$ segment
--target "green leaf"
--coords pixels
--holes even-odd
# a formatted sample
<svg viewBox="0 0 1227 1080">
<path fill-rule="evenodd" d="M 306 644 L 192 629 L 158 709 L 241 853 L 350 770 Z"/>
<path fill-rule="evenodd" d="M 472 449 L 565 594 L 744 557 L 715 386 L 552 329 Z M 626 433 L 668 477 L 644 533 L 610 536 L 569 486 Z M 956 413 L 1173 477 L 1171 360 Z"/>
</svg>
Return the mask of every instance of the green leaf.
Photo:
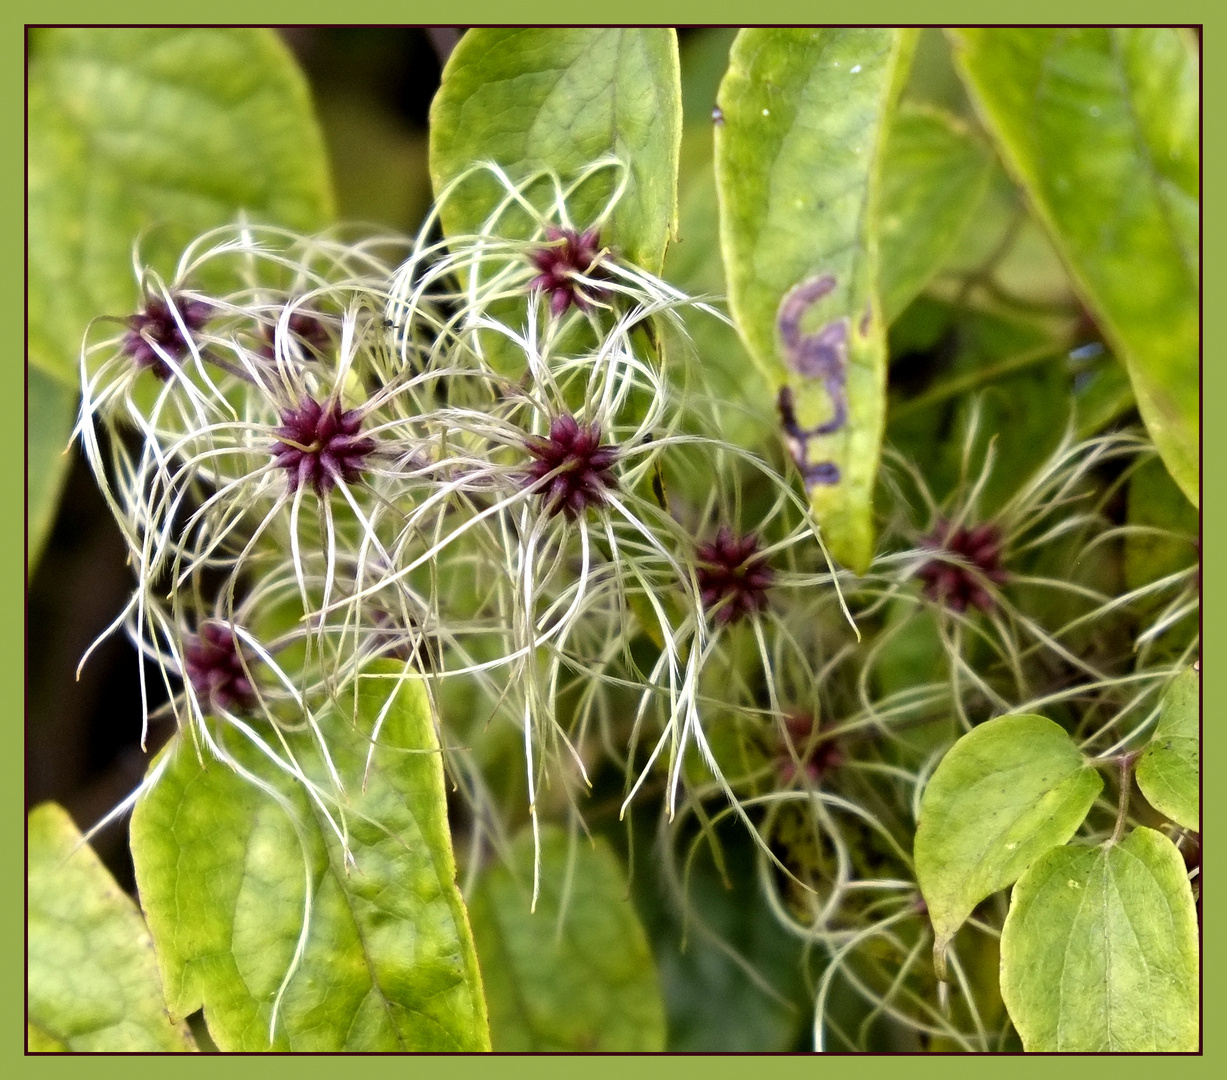
<svg viewBox="0 0 1227 1080">
<path fill-rule="evenodd" d="M 292 963 L 303 925 L 305 870 L 312 881 L 311 909 L 303 952 L 281 1000 L 271 1049 L 309 1051 L 424 1051 L 489 1049 L 480 979 L 464 906 L 458 890 L 446 816 L 442 766 L 428 702 L 420 683 L 396 678 L 398 666 L 383 661 L 361 680 L 356 719 L 332 712 L 319 725 L 346 792 L 340 805 L 325 803 L 348 830 L 349 861 L 319 805 L 232 729 L 224 734 L 229 751 L 252 775 L 281 792 L 288 809 L 223 763 L 209 758 L 202 766 L 193 744 L 178 737 L 159 760 L 164 772 L 136 806 L 130 831 L 138 884 L 155 942 L 171 1009 L 179 1017 L 204 1007 L 210 1032 L 221 1050 L 268 1050 L 273 1002 Z M 291 751 L 322 792 L 332 790 L 315 741 L 305 734 L 286 734 Z M 369 777 L 363 780 L 373 726 L 391 694 L 396 693 L 376 740 Z"/>
<path fill-rule="evenodd" d="M 32 31 L 28 81 L 28 133 L 29 363 L 75 387 L 78 354 L 87 323 L 98 315 L 127 316 L 139 300 L 132 274 L 132 245 L 139 239 L 143 258 L 169 276 L 184 245 L 207 229 L 234 219 L 241 210 L 253 219 L 305 230 L 318 228 L 331 214 L 332 201 L 322 140 L 313 117 L 305 80 L 274 30 L 248 28 L 57 28 Z"/>
<path fill-rule="evenodd" d="M 1124 566 L 1125 584 L 1129 590 L 1141 588 L 1150 583 L 1189 568 L 1196 562 L 1198 550 L 1195 546 L 1199 535 L 1199 514 L 1182 494 L 1158 460 L 1152 459 L 1141 464 L 1130 476 L 1127 509 L 1129 531 L 1125 538 Z"/>
<path fill-rule="evenodd" d="M 676 228 L 678 157 L 682 122 L 679 65 L 675 31 L 661 28 L 581 28 L 523 29 L 473 28 L 464 35 L 448 60 L 430 115 L 430 171 L 436 195 L 477 162 L 495 161 L 516 181 L 541 168 L 553 169 L 564 181 L 573 180 L 591 163 L 612 154 L 629 167 L 629 182 L 600 238 L 633 262 L 655 273 L 661 268 L 668 239 Z M 505 191 L 482 171 L 469 176 L 441 208 L 443 228 L 450 235 L 476 232 Z M 587 181 L 568 201 L 568 211 L 576 227 L 585 228 L 604 210 L 617 184 L 617 171 L 606 169 Z"/>
<path fill-rule="evenodd" d="M 1056 723 L 1037 715 L 1013 715 L 990 720 L 963 736 L 943 759 L 924 790 L 914 848 L 916 871 L 935 931 L 935 955 L 939 957 L 951 938 L 981 900 L 1015 881 L 1028 865 L 1050 848 L 1070 840 L 1104 785 L 1101 776 L 1089 766 L 1067 733 Z"/>
<path fill-rule="evenodd" d="M 906 387 L 914 353 L 943 356 L 937 373 L 923 393 L 909 397 L 897 391 L 890 401 L 888 439 L 920 469 L 934 499 L 939 503 L 952 495 L 967 467 L 965 459 L 979 463 L 991 449 L 995 464 L 977 497 L 977 513 L 989 517 L 1018 493 L 1019 478 L 1031 474 L 1055 451 L 1069 422 L 1074 380 L 1065 359 L 1067 347 L 1040 324 L 1028 320 L 953 306 L 926 295 L 917 299 L 891 328 L 894 379 Z M 964 435 L 974 424 L 976 434 L 969 452 L 964 449 Z"/>
<path fill-rule="evenodd" d="M 881 307 L 885 321 L 891 324 L 937 271 L 971 220 L 986 190 L 994 163 L 988 148 L 955 117 L 934 107 L 905 103 L 900 107 L 890 127 L 881 174 L 879 221 Z"/>
<path fill-rule="evenodd" d="M 629 898 L 626 876 L 606 841 L 570 840 L 562 830 L 548 826 L 541 835 L 541 888 L 535 912 L 531 911 L 534 848 L 532 832 L 522 833 L 513 844 L 508 866 L 495 866 L 486 872 L 471 902 L 473 929 L 485 975 L 494 1050 L 502 1052 L 659 1052 L 665 1048 L 665 1019 L 657 975 L 644 933 Z"/>
<path fill-rule="evenodd" d="M 133 901 L 123 893 L 83 838 L 68 814 L 55 803 L 44 803 L 30 812 L 28 819 L 28 1038 L 31 1051 L 106 1052 L 184 1052 L 196 1049 L 185 1025 L 172 1023 L 164 1001 L 150 935 Z"/>
<path fill-rule="evenodd" d="M 57 1053 L 70 1051 L 69 1046 L 40 1028 L 35 1023 L 27 1023 L 27 1053 Z"/>
<path fill-rule="evenodd" d="M 1200 831 L 1199 781 L 1200 777 L 1200 671 L 1195 665 L 1181 673 L 1168 689 L 1162 703 L 1158 725 L 1137 766 L 1136 776 L 1139 787 L 1152 806 L 1184 828 Z"/>
<path fill-rule="evenodd" d="M 1002 934 L 1001 986 L 1008 1010 L 1027 1051 L 1104 1052 L 1197 1051 L 1199 1039 L 1198 937 L 1194 901 L 1181 856 L 1170 840 L 1154 830 L 1138 828 L 1120 843 L 1106 848 L 1058 847 L 1039 859 L 1017 883 Z"/>
<path fill-rule="evenodd" d="M 706 844 L 684 865 L 672 855 L 662 857 L 658 846 L 651 842 L 652 824 L 642 811 L 634 825 L 632 890 L 658 965 L 667 1015 L 669 1053 L 778 1052 L 812 1048 L 813 970 L 803 943 L 785 930 L 775 916 L 757 872 L 758 849 L 741 827 L 721 830 L 718 860 Z"/>
<path fill-rule="evenodd" d="M 873 553 L 872 493 L 879 460 L 885 409 L 885 329 L 878 299 L 878 258 L 875 214 L 886 132 L 915 37 L 914 32 L 891 29 L 745 29 L 736 38 L 717 102 L 724 118 L 716 130 L 716 170 L 730 306 L 749 351 L 775 387 L 787 386 L 795 398 L 795 430 L 806 432 L 793 446 L 833 557 L 860 572 L 868 566 Z M 837 403 L 846 397 L 848 417 L 841 423 Z M 825 424 L 834 426 L 829 435 L 815 431 Z"/>
<path fill-rule="evenodd" d="M 746 378 L 753 365 L 736 330 L 727 323 L 695 308 L 682 313 L 701 366 L 705 382 L 713 398 L 728 407 L 719 410 L 720 436 L 741 445 L 757 448 L 775 437 L 775 404 L 772 386 L 760 378 Z M 713 164 L 709 104 L 707 128 L 687 131 L 683 138 L 678 242 L 670 247 L 666 261 L 665 278 L 692 296 L 723 296 L 726 290 L 720 253 L 719 220 Z M 666 365 L 681 387 L 689 376 L 683 364 Z"/>
<path fill-rule="evenodd" d="M 54 520 L 64 479 L 70 462 L 69 442 L 77 411 L 77 391 L 36 368 L 27 370 L 27 510 L 28 518 L 27 535 L 29 570 L 33 573 Z"/>
<path fill-rule="evenodd" d="M 962 75 L 986 124 L 1068 264 L 1077 285 L 1116 354 L 1128 367 L 1141 414 L 1170 472 L 1193 503 L 1199 502 L 1199 387 L 1199 76 L 1196 52 L 1179 29 L 1094 27 L 1078 29 L 968 29 L 952 31 Z"/>
</svg>

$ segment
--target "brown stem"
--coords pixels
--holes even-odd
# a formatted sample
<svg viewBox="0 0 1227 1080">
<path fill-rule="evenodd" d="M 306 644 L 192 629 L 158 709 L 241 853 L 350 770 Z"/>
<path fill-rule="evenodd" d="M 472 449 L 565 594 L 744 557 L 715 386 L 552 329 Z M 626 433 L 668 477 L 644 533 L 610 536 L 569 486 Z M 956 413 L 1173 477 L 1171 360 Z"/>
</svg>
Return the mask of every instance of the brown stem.
<svg viewBox="0 0 1227 1080">
<path fill-rule="evenodd" d="M 1131 794 L 1132 770 L 1140 752 L 1134 752 L 1122 755 L 1117 759 L 1120 771 L 1120 782 L 1121 786 L 1116 824 L 1109 844 L 1116 844 L 1123 837 Z"/>
</svg>

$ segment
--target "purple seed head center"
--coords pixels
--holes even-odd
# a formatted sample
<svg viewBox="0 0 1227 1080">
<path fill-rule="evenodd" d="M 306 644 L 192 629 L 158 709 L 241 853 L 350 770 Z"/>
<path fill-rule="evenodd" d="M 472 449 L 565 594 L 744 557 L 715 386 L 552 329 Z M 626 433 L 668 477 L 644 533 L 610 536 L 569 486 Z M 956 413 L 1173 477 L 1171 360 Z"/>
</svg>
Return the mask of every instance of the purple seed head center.
<svg viewBox="0 0 1227 1080">
<path fill-rule="evenodd" d="M 274 431 L 278 439 L 272 450 L 276 464 L 286 470 L 292 492 L 309 485 L 321 496 L 329 492 L 338 480 L 352 485 L 360 479 L 377 444 L 373 438 L 361 434 L 362 416 L 360 409 L 344 410 L 339 400 L 322 403 L 306 396 L 298 406 L 289 408 L 282 413 L 280 426 Z"/>
<path fill-rule="evenodd" d="M 524 445 L 534 460 L 528 466 L 525 478 L 532 490 L 543 496 L 550 514 L 562 513 L 573 520 L 590 508 L 604 505 L 607 493 L 617 488 L 618 482 L 612 468 L 620 453 L 616 445 L 602 444 L 600 424 L 583 424 L 570 415 L 562 415 L 552 421 L 548 438 L 530 437 Z"/>
<path fill-rule="evenodd" d="M 774 571 L 761 551 L 758 538 L 754 534 L 738 537 L 726 526 L 722 526 L 713 541 L 697 545 L 695 552 L 697 580 L 703 605 L 720 624 L 728 624 L 767 610 L 768 592 L 774 581 Z"/>
</svg>

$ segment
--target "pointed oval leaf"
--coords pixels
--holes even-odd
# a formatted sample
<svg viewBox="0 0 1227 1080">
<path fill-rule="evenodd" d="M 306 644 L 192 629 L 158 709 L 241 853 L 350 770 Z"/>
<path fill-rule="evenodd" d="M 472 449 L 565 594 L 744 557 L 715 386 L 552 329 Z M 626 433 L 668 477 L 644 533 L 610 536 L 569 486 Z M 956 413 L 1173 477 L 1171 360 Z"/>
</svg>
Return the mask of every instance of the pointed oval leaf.
<svg viewBox="0 0 1227 1080">
<path fill-rule="evenodd" d="M 133 901 L 123 893 L 61 806 L 47 802 L 32 810 L 28 818 L 28 1022 L 30 1051 L 95 1052 L 188 1052 L 196 1048 L 185 1025 L 173 1023 L 166 1007 L 149 932 Z"/>
<path fill-rule="evenodd" d="M 1170 840 L 1154 830 L 1139 827 L 1120 843 L 1106 848 L 1058 847 L 1041 858 L 1016 882 L 1001 939 L 1001 989 L 1008 1011 L 1027 1051 L 1104 1052 L 1197 1051 L 1199 1039 L 1198 935 L 1194 902 L 1181 856 Z"/>
<path fill-rule="evenodd" d="M 1184 828 L 1200 831 L 1200 741 L 1199 732 L 1200 710 L 1200 679 L 1198 667 L 1191 667 L 1177 677 L 1165 694 L 1157 727 L 1137 766 L 1136 776 L 1139 787 L 1152 806 Z"/>
<path fill-rule="evenodd" d="M 665 1011 L 652 956 L 630 897 L 625 875 L 608 843 L 599 839 L 594 848 L 585 837 L 571 843 L 563 830 L 547 827 L 541 836 L 541 888 L 535 911 L 531 911 L 534 847 L 531 831 L 521 834 L 513 844 L 508 866 L 494 866 L 485 874 L 471 902 L 473 929 L 485 977 L 494 1050 L 502 1052 L 527 1051 L 659 1052 L 665 1049 Z"/>
<path fill-rule="evenodd" d="M 247 770 L 282 793 L 293 813 L 220 761 L 199 762 L 194 745 L 177 737 L 166 752 L 164 772 L 138 804 L 132 819 L 132 847 L 141 897 L 152 930 L 172 1012 L 182 1016 L 203 1006 L 211 1035 L 222 1050 L 378 1051 L 488 1050 L 484 1000 L 466 912 L 458 890 L 447 822 L 441 761 L 427 698 L 420 683 L 393 677 L 395 666 L 384 663 L 362 679 L 356 721 L 333 712 L 320 727 L 347 794 L 343 805 L 352 861 L 347 863 L 340 843 L 318 805 L 262 755 L 230 733 L 226 743 Z M 286 737 L 303 770 L 327 792 L 330 783 L 313 741 L 301 734 Z M 304 871 L 308 866 L 313 887 L 304 951 L 281 1000 L 270 1048 L 273 1003 L 293 960 L 304 918 Z M 364 788 L 369 736 L 391 692 L 397 694 L 382 724 Z"/>
<path fill-rule="evenodd" d="M 600 239 L 617 247 L 623 256 L 654 273 L 661 268 L 668 239 L 676 228 L 678 159 L 682 121 L 679 64 L 675 31 L 665 28 L 475 28 L 466 32 L 449 58 L 430 114 L 430 171 L 436 195 L 477 162 L 495 161 L 516 181 L 541 168 L 551 169 L 565 181 L 573 180 L 593 162 L 612 154 L 629 167 L 628 183 Z M 441 208 L 444 231 L 452 235 L 475 232 L 506 192 L 487 173 L 469 176 Z M 605 207 L 618 182 L 614 171 L 606 170 L 581 186 L 567 206 L 575 226 L 585 229 Z"/>
<path fill-rule="evenodd" d="M 935 952 L 937 956 L 980 901 L 1015 881 L 1029 864 L 1053 846 L 1066 843 L 1077 830 L 1103 786 L 1102 778 L 1086 761 L 1067 733 L 1057 723 L 1040 716 L 1024 714 L 993 719 L 965 734 L 945 756 L 925 788 L 914 847 L 916 871 L 935 931 Z"/>
<path fill-rule="evenodd" d="M 879 218 L 881 309 L 889 325 L 923 289 L 964 232 L 983 197 L 992 174 L 993 159 L 988 147 L 968 130 L 961 120 L 938 108 L 905 101 L 890 124 L 882 172 Z"/>
<path fill-rule="evenodd" d="M 715 152 L 723 253 L 731 309 L 751 355 L 775 385 L 789 396 L 780 417 L 834 558 L 863 572 L 873 555 L 872 491 L 879 461 L 885 410 L 885 330 L 878 299 L 877 195 L 886 133 L 914 40 L 914 32 L 891 29 L 771 29 L 743 29 L 734 43 L 717 101 L 722 117 L 716 131 Z"/>
<path fill-rule="evenodd" d="M 1125 361 L 1144 421 L 1170 472 L 1194 505 L 1199 500 L 1199 78 L 1197 53 L 1184 32 L 1173 28 L 964 29 L 952 31 L 961 72 L 982 117 L 1066 261 L 1077 286 L 1118 357 Z"/>
<path fill-rule="evenodd" d="M 243 210 L 256 220 L 307 230 L 317 228 L 332 214 L 332 199 L 324 149 L 303 76 L 274 30 L 252 28 L 91 28 L 32 30 L 28 82 L 28 133 L 29 362 L 75 388 L 78 352 L 88 321 L 100 315 L 127 316 L 138 302 L 132 281 L 132 245 L 140 238 L 142 255 L 168 275 L 185 244 L 207 229 L 234 219 Z"/>
</svg>

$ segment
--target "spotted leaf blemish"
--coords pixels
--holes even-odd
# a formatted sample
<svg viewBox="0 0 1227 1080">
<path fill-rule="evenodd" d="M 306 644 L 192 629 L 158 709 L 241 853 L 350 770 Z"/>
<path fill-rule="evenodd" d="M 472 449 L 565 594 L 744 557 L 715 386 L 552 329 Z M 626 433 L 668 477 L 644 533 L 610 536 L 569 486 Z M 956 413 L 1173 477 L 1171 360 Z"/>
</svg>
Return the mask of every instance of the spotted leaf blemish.
<svg viewBox="0 0 1227 1080">
<path fill-rule="evenodd" d="M 836 278 L 827 274 L 804 281 L 786 294 L 780 306 L 777 324 L 788 366 L 798 375 L 822 381 L 832 403 L 833 415 L 829 420 L 812 428 L 802 428 L 797 421 L 792 390 L 786 385 L 780 389 L 777 403 L 783 427 L 789 439 L 790 449 L 807 485 L 832 485 L 840 482 L 840 470 L 834 462 L 808 462 L 809 439 L 832 434 L 845 426 L 847 419 L 846 375 L 849 320 L 845 317 L 829 322 L 813 333 L 802 334 L 801 323 L 803 315 L 835 288 Z"/>
</svg>

